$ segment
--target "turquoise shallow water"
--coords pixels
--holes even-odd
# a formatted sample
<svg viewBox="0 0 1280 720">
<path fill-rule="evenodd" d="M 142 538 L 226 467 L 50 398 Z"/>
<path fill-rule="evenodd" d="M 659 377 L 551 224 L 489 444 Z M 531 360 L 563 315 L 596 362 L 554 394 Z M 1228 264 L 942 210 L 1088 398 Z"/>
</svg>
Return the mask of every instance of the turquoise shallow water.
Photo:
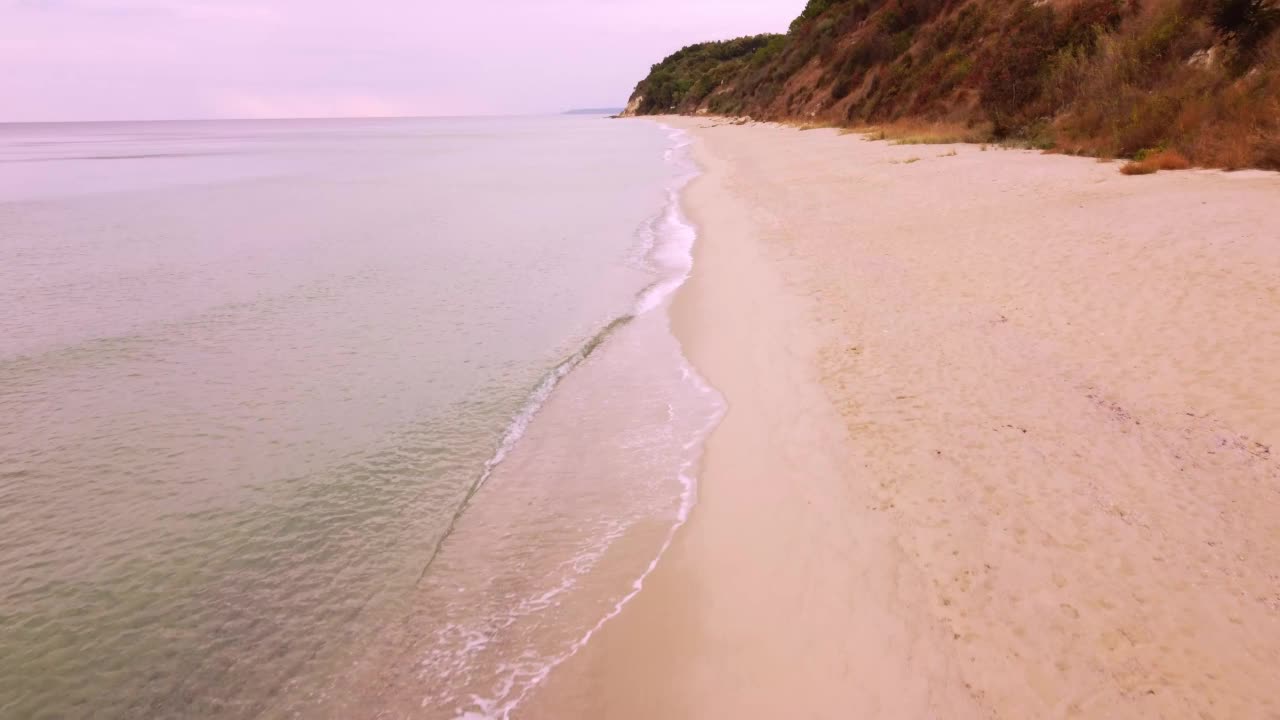
<svg viewBox="0 0 1280 720">
<path fill-rule="evenodd" d="M 674 190 L 690 170 L 677 155 L 678 137 L 653 124 L 586 118 L 132 123 L 0 126 L 0 658 L 0 717 L 330 717 L 502 715 L 627 595 L 688 507 L 698 439 L 718 412 L 718 401 L 683 362 L 653 288 L 670 289 L 687 270 L 687 227 L 679 221 Z"/>
</svg>

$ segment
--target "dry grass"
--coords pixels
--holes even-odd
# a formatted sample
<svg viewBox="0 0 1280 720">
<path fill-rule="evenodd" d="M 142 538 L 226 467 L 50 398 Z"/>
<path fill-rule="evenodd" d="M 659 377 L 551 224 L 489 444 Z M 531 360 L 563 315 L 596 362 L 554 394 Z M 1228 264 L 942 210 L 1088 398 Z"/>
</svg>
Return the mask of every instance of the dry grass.
<svg viewBox="0 0 1280 720">
<path fill-rule="evenodd" d="M 1164 150 L 1148 154 L 1141 158 L 1130 162 L 1121 167 L 1120 172 L 1127 175 L 1140 175 L 1151 174 L 1161 170 L 1181 170 L 1191 167 L 1190 161 L 1183 155 L 1175 150 Z"/>
<path fill-rule="evenodd" d="M 969 127 L 962 124 L 937 122 L 903 120 L 885 124 L 870 126 L 859 126 L 848 128 L 843 132 L 858 133 L 871 140 L 887 140 L 899 145 L 981 143 L 991 140 L 990 128 L 984 127 Z"/>
<path fill-rule="evenodd" d="M 960 124 L 940 123 L 917 123 L 900 121 L 885 127 L 885 134 L 897 144 L 909 145 L 922 144 L 940 144 L 979 143 L 991 140 L 991 130 L 984 128 L 971 128 Z"/>
<path fill-rule="evenodd" d="M 872 141 L 879 141 L 886 140 L 886 134 L 881 130 L 876 128 L 858 127 L 852 128 L 845 128 L 840 131 L 841 135 L 851 134 L 855 134 L 859 135 L 864 139 Z"/>
<path fill-rule="evenodd" d="M 1141 175 L 1152 174 L 1158 171 L 1155 167 L 1139 162 L 1134 161 L 1128 163 L 1121 167 L 1120 172 L 1126 175 Z"/>
<path fill-rule="evenodd" d="M 834 127 L 832 123 L 819 120 L 782 120 L 779 124 L 797 129 L 801 131 L 806 131 L 820 129 L 828 129 Z"/>
</svg>

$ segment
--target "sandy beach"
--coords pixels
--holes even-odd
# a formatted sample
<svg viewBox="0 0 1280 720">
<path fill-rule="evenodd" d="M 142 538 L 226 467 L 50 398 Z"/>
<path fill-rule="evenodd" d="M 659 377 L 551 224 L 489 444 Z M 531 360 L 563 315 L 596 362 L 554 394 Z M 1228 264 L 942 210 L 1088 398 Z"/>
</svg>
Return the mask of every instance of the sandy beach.
<svg viewBox="0 0 1280 720">
<path fill-rule="evenodd" d="M 690 359 L 726 397 L 730 410 L 706 446 L 697 508 L 639 595 L 578 654 L 555 671 L 519 715 L 534 718 L 1280 718 L 1280 241 L 1280 174 L 1191 171 L 1132 178 L 1093 160 L 972 146 L 896 146 L 835 132 L 675 118 L 663 121 L 690 130 L 704 174 L 686 191 L 686 211 L 700 229 L 694 274 L 677 299 L 672 321 Z"/>
</svg>

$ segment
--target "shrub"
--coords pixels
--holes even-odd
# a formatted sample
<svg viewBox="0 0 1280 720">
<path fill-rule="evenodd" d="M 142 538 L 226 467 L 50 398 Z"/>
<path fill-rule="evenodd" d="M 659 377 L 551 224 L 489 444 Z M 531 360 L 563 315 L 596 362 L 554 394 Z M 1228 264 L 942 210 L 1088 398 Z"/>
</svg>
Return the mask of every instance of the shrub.
<svg viewBox="0 0 1280 720">
<path fill-rule="evenodd" d="M 1121 173 L 1128 175 L 1138 175 L 1151 174 L 1161 170 L 1180 170 L 1189 168 L 1191 164 L 1187 158 L 1176 150 L 1143 151 L 1137 158 L 1121 167 Z"/>
<path fill-rule="evenodd" d="M 1059 24 L 1057 44 L 1063 48 L 1091 51 L 1096 45 L 1098 37 L 1103 34 L 1114 31 L 1119 25 L 1124 16 L 1124 6 L 1120 0 L 1083 0 L 1069 9 Z"/>
<path fill-rule="evenodd" d="M 772 61 L 784 51 L 788 43 L 788 37 L 783 35 L 778 35 L 771 38 L 751 55 L 750 64 L 754 67 L 760 67 Z"/>
<path fill-rule="evenodd" d="M 1216 29 L 1225 36 L 1253 46 L 1280 26 L 1280 6 L 1273 0 L 1220 0 L 1212 13 L 1212 20 Z"/>
<path fill-rule="evenodd" d="M 843 4 L 844 0 L 809 0 L 799 16 L 792 22 L 788 32 L 794 34 L 798 32 L 810 21 L 824 14 L 830 8 L 835 5 Z"/>
<path fill-rule="evenodd" d="M 1025 119 L 1023 110 L 1041 95 L 1047 63 L 1057 49 L 1055 34 L 1053 9 L 1047 5 L 1033 5 L 1025 1 L 1020 3 L 1004 32 L 996 41 L 986 64 L 985 82 L 981 88 L 981 103 L 993 123 L 998 136 L 1009 136 L 1019 129 Z"/>
<path fill-rule="evenodd" d="M 777 35 L 759 35 L 726 41 L 696 44 L 684 47 L 653 66 L 649 75 L 637 84 L 633 97 L 643 97 L 638 110 L 641 114 L 687 109 L 701 101 L 717 86 L 733 67 L 740 66 L 762 49 L 776 45 Z"/>
<path fill-rule="evenodd" d="M 1158 93 L 1148 93 L 1136 92 L 1127 98 L 1128 111 L 1120 117 L 1114 127 L 1114 134 L 1117 154 L 1124 156 L 1131 155 L 1146 147 L 1156 146 L 1168 139 L 1168 134 L 1179 111 L 1180 101 L 1176 96 Z"/>
<path fill-rule="evenodd" d="M 841 100 L 850 94 L 854 86 L 854 78 L 846 75 L 838 79 L 831 88 L 831 97 L 835 100 Z"/>
<path fill-rule="evenodd" d="M 1257 62 L 1259 48 L 1266 39 L 1280 27 L 1280 4 L 1275 0 L 1218 0 L 1211 13 L 1211 19 L 1214 27 L 1229 47 L 1227 65 L 1236 74 L 1242 74 Z"/>
<path fill-rule="evenodd" d="M 1258 167 L 1265 169 L 1280 170 L 1280 131 L 1268 137 L 1261 138 L 1257 143 L 1256 154 Z"/>
</svg>

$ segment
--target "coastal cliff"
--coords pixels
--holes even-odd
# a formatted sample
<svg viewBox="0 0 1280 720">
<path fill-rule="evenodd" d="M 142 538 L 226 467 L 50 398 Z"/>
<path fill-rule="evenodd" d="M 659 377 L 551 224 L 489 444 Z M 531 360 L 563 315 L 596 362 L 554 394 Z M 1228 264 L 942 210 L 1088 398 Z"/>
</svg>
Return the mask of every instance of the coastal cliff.
<svg viewBox="0 0 1280 720">
<path fill-rule="evenodd" d="M 1178 155 L 1199 166 L 1280 168 L 1280 2 L 1273 0 L 811 0 L 786 34 L 756 36 L 687 46 L 658 63 L 634 89 L 627 114 L 714 114 L 849 127 L 882 126 L 922 140 L 1014 141 L 1067 153 L 1140 158 L 1157 153 Z"/>
</svg>

